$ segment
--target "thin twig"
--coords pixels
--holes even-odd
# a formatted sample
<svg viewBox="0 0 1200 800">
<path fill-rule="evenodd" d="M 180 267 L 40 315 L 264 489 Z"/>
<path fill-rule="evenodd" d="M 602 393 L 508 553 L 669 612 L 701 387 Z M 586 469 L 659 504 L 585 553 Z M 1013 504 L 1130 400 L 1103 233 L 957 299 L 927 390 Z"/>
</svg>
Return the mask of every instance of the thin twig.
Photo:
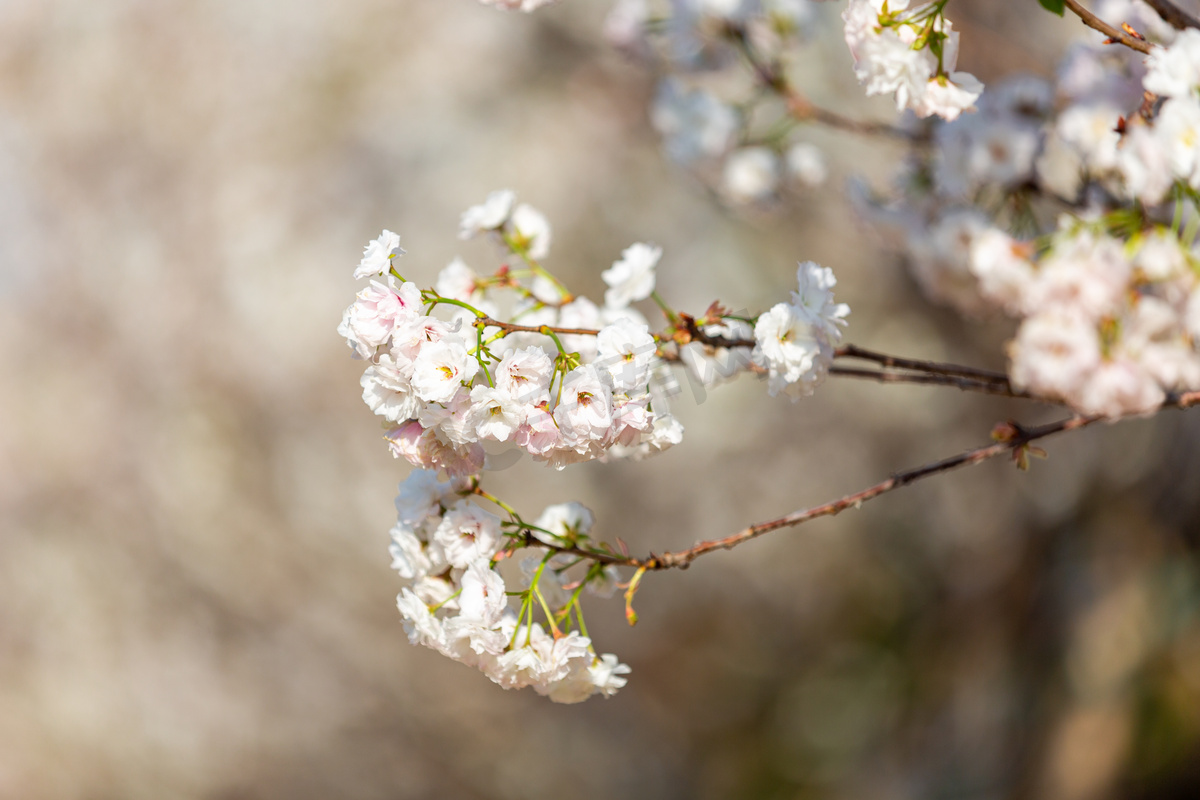
<svg viewBox="0 0 1200 800">
<path fill-rule="evenodd" d="M 847 344 L 835 350 L 834 359 L 847 358 L 865 360 L 877 363 L 884 367 L 912 370 L 929 374 L 952 375 L 990 382 L 1008 384 L 1008 378 L 1004 373 L 953 364 L 903 358 L 874 351 L 851 344 Z"/>
<path fill-rule="evenodd" d="M 487 327 L 496 327 L 508 333 L 517 332 L 544 333 L 548 331 L 561 335 L 573 335 L 596 336 L 600 333 L 598 329 L 566 328 L 551 326 L 524 326 L 500 321 L 488 316 L 478 316 L 472 324 L 476 326 Z"/>
<path fill-rule="evenodd" d="M 521 535 L 521 546 L 546 547 L 608 565 L 624 566 L 649 571 L 678 568 L 685 569 L 700 556 L 719 550 L 727 550 L 772 531 L 800 525 L 820 517 L 835 515 L 849 508 L 858 508 L 865 502 L 928 477 L 985 461 L 1007 453 L 1020 457 L 1032 442 L 1061 433 L 1083 428 L 1106 418 L 1099 416 L 1074 416 L 1034 428 L 1024 428 L 1014 423 L 998 428 L 1006 433 L 1000 441 L 965 451 L 944 459 L 894 474 L 887 479 L 862 490 L 821 505 L 799 510 L 781 517 L 751 525 L 727 537 L 700 542 L 688 549 L 640 558 L 617 554 L 609 550 L 598 550 L 547 545 L 526 532 Z M 1184 409 L 1200 404 L 1200 391 L 1172 393 L 1162 407 Z"/>
<path fill-rule="evenodd" d="M 1148 54 L 1152 51 L 1150 44 L 1143 39 L 1134 36 L 1105 22 L 1083 6 L 1076 0 L 1064 0 L 1065 6 L 1078 16 L 1085 25 L 1103 33 L 1113 42 L 1119 43 L 1144 54 Z"/>
<path fill-rule="evenodd" d="M 727 26 L 727 34 L 742 53 L 764 87 L 778 94 L 786 103 L 790 115 L 798 121 L 816 121 L 831 127 L 863 135 L 882 135 L 909 140 L 921 138 L 920 134 L 911 132 L 883 123 L 857 121 L 817 106 L 797 91 L 778 67 L 764 62 L 754 48 L 745 29 L 733 23 Z"/>
<path fill-rule="evenodd" d="M 1200 20 L 1176 6 L 1169 0 L 1144 0 L 1144 2 L 1156 11 L 1161 18 L 1173 27 L 1179 30 L 1190 28 L 1200 29 Z"/>
<path fill-rule="evenodd" d="M 873 380 L 882 383 L 907 383 L 923 385 L 939 385 L 952 386 L 961 390 L 1020 399 L 1030 399 L 1045 402 L 1051 402 L 1011 387 L 1007 381 L 982 381 L 955 375 L 899 372 L 838 366 L 834 364 L 829 371 L 830 376 L 846 377 Z"/>
<path fill-rule="evenodd" d="M 966 451 L 942 460 L 894 474 L 886 480 L 828 503 L 794 512 L 779 518 L 754 524 L 724 538 L 701 542 L 688 549 L 640 558 L 620 555 L 606 551 L 547 545 L 526 532 L 522 535 L 521 546 L 549 547 L 560 552 L 587 558 L 601 563 L 648 570 L 685 569 L 697 558 L 711 552 L 730 549 L 766 533 L 786 527 L 793 527 L 820 517 L 831 516 L 922 479 L 987 460 L 1006 453 L 1017 453 L 1034 441 L 1062 432 L 1079 429 L 1104 418 L 1075 416 L 1042 426 L 1026 429 L 1011 423 L 1006 427 L 1010 434 L 1005 440 Z M 1190 402 L 1200 402 L 1199 393 Z"/>
</svg>

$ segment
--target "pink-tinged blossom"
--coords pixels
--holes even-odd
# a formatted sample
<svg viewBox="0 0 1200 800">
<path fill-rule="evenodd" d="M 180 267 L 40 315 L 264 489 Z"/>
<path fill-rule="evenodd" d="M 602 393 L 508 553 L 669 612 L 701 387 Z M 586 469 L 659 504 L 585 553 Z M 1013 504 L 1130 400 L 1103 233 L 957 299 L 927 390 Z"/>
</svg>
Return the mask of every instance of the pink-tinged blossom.
<svg viewBox="0 0 1200 800">
<path fill-rule="evenodd" d="M 978 280 L 980 294 L 988 301 L 1002 308 L 1009 314 L 1019 315 L 1025 304 L 1025 294 L 1034 279 L 1035 271 L 1030 258 L 1033 246 L 1016 240 L 997 228 L 989 228 L 975 236 L 970 249 L 970 270 Z"/>
<path fill-rule="evenodd" d="M 576 542 L 587 537 L 593 527 L 595 520 L 593 512 L 578 501 L 547 506 L 533 525 L 540 530 L 531 531 L 536 539 L 551 545 L 561 545 Z"/>
<path fill-rule="evenodd" d="M 627 319 L 622 319 L 601 329 L 597 337 L 597 354 L 595 366 L 609 376 L 614 391 L 629 392 L 644 389 L 649 379 L 651 364 L 657 352 L 657 346 L 646 325 Z"/>
<path fill-rule="evenodd" d="M 1117 158 L 1117 171 L 1122 179 L 1126 196 L 1140 200 L 1147 204 L 1155 204 L 1162 201 L 1172 186 L 1175 177 L 1172 171 L 1171 156 L 1152 128 L 1144 124 L 1131 124 L 1122 139 Z"/>
<path fill-rule="evenodd" d="M 1081 233 L 1060 239 L 1051 254 L 1040 262 L 1036 278 L 1027 289 L 1027 314 L 1051 310 L 1083 314 L 1094 320 L 1116 315 L 1123 306 L 1132 268 L 1121 242 L 1109 236 Z"/>
<path fill-rule="evenodd" d="M 528 257 L 537 260 L 544 259 L 548 254 L 551 241 L 552 231 L 548 220 L 541 212 L 527 204 L 519 204 L 511 215 L 510 225 L 515 238 L 522 244 Z"/>
<path fill-rule="evenodd" d="M 911 107 L 918 117 L 938 116 L 949 121 L 955 120 L 962 112 L 974 107 L 984 88 L 983 84 L 971 74 L 959 71 L 948 75 L 937 76 L 929 80 L 924 89 Z"/>
<path fill-rule="evenodd" d="M 554 372 L 554 363 L 540 347 L 528 347 L 521 350 L 513 350 L 506 353 L 494 371 L 496 388 L 523 404 L 536 405 L 548 399 L 550 382 Z"/>
<path fill-rule="evenodd" d="M 846 318 L 850 311 L 849 306 L 843 303 L 834 303 L 833 298 L 833 288 L 837 282 L 832 270 L 809 261 L 799 263 L 796 275 L 798 290 L 791 294 L 792 305 L 804 310 L 808 314 L 816 329 L 824 335 L 827 344 L 832 346 L 840 342 L 842 334 L 841 328 L 846 325 Z"/>
<path fill-rule="evenodd" d="M 681 442 L 684 428 L 677 418 L 667 412 L 657 411 L 654 416 L 653 424 L 649 436 L 645 438 L 645 444 L 652 450 L 661 452 Z"/>
<path fill-rule="evenodd" d="M 421 297 L 419 288 L 411 282 L 404 283 L 397 290 L 390 278 L 387 285 L 374 281 L 357 295 L 356 302 L 348 308 L 338 329 L 359 357 L 368 359 L 372 357 L 378 347 L 387 343 L 398 325 L 420 315 Z"/>
<path fill-rule="evenodd" d="M 1110 104 L 1071 105 L 1058 118 L 1056 128 L 1063 141 L 1070 145 L 1082 158 L 1085 166 L 1094 173 L 1101 173 L 1116 168 L 1121 137 L 1116 131 L 1117 121 L 1122 113 L 1118 107 Z"/>
<path fill-rule="evenodd" d="M 429 608 L 438 607 L 443 611 L 457 611 L 458 603 L 455 596 L 459 590 L 458 585 L 444 578 L 427 575 L 414 581 L 410 588 Z M 430 572 L 445 572 L 449 569 L 440 546 L 427 545 L 426 552 L 431 558 L 432 567 Z"/>
<path fill-rule="evenodd" d="M 650 296 L 655 286 L 655 268 L 662 254 L 662 248 L 643 243 L 635 243 L 623 251 L 621 259 L 614 263 L 612 267 L 602 273 L 601 277 L 608 286 L 605 296 L 606 305 L 613 308 L 622 308 Z"/>
<path fill-rule="evenodd" d="M 428 574 L 432 565 L 425 553 L 423 544 L 411 526 L 398 522 L 390 531 L 391 543 L 388 550 L 392 558 L 391 567 L 403 578 L 410 580 L 418 579 Z"/>
<path fill-rule="evenodd" d="M 460 617 L 490 628 L 497 625 L 502 618 L 507 607 L 507 597 L 505 593 L 505 584 L 500 574 L 489 568 L 485 561 L 477 561 L 468 566 L 461 579 L 462 591 L 458 598 Z"/>
<path fill-rule="evenodd" d="M 548 408 L 548 402 L 544 402 L 529 409 L 525 422 L 518 430 L 515 437 L 515 443 L 533 455 L 538 456 L 543 455 L 553 450 L 559 445 L 561 438 L 558 427 L 553 414 Z"/>
<path fill-rule="evenodd" d="M 473 429 L 478 439 L 504 442 L 514 435 L 523 422 L 527 414 L 527 406 L 519 402 L 506 393 L 484 385 L 478 385 L 471 390 L 470 397 L 472 405 L 466 419 L 468 426 Z"/>
<path fill-rule="evenodd" d="M 749 203 L 767 200 L 775 195 L 781 181 L 782 167 L 779 157 L 772 149 L 761 146 L 738 148 L 729 154 L 724 163 L 721 190 L 728 201 L 735 203 Z"/>
<path fill-rule="evenodd" d="M 595 692 L 605 697 L 610 697 L 626 685 L 627 679 L 623 676 L 631 673 L 631 668 L 627 665 L 620 662 L 614 654 L 604 654 L 595 660 L 589 669 L 590 677 L 595 688 Z"/>
<path fill-rule="evenodd" d="M 1100 415 L 1112 418 L 1133 414 L 1138 415 L 1150 413 L 1160 407 L 1165 398 L 1164 392 L 1147 370 L 1135 361 L 1124 359 L 1105 360 L 1088 375 L 1078 394 L 1067 399 L 1074 409 L 1088 415 Z"/>
<path fill-rule="evenodd" d="M 554 411 L 554 416 L 564 443 L 582 453 L 587 449 L 590 443 L 602 440 L 607 433 L 612 421 L 612 403 L 610 389 L 593 364 L 586 364 L 572 370 L 563 377 L 560 399 Z"/>
<path fill-rule="evenodd" d="M 685 165 L 702 158 L 720 156 L 731 147 L 740 124 L 739 112 L 703 89 L 687 89 L 678 79 L 668 78 L 660 83 L 650 113 L 651 122 L 662 137 L 667 154 L 672 160 Z"/>
<path fill-rule="evenodd" d="M 793 401 L 801 397 L 810 395 L 824 378 L 833 354 L 810 315 L 802 308 L 781 302 L 759 316 L 755 329 L 756 346 L 753 355 L 754 363 L 768 370 L 768 392 L 771 397 L 782 391 Z"/>
<path fill-rule="evenodd" d="M 434 288 L 440 296 L 462 301 L 469 301 L 476 290 L 478 275 L 460 258 L 456 258 L 439 272 Z"/>
<path fill-rule="evenodd" d="M 385 436 L 394 457 L 403 458 L 416 467 L 437 471 L 444 470 L 450 477 L 459 477 L 479 472 L 483 467 L 486 453 L 478 443 L 454 445 L 439 438 L 435 429 L 423 427 L 419 422 L 409 421 L 393 429 Z"/>
<path fill-rule="evenodd" d="M 408 421 L 389 431 L 385 438 L 394 457 L 403 458 L 416 467 L 435 471 L 439 469 L 437 455 L 443 445 L 438 441 L 435 431 L 424 427 L 417 421 Z"/>
<path fill-rule="evenodd" d="M 1193 347 L 1184 328 L 1184 321 L 1176 308 L 1166 301 L 1153 296 L 1140 296 L 1121 323 L 1119 354 L 1135 361 L 1151 375 L 1156 383 L 1163 388 L 1183 390 L 1200 387 L 1200 356 Z"/>
<path fill-rule="evenodd" d="M 399 521 L 411 526 L 420 527 L 429 517 L 440 516 L 443 504 L 464 487 L 460 481 L 440 481 L 436 472 L 430 470 L 414 469 L 399 485 L 395 505 Z"/>
<path fill-rule="evenodd" d="M 441 651 L 445 646 L 445 637 L 441 621 L 432 615 L 425 603 L 410 589 L 406 588 L 397 596 L 397 606 L 405 622 L 404 626 L 410 642 Z"/>
<path fill-rule="evenodd" d="M 825 183 L 829 176 L 829 167 L 825 153 L 819 147 L 807 142 L 798 142 L 789 147 L 785 155 L 785 164 L 788 173 L 794 177 L 803 185 L 809 187 L 816 187 Z"/>
<path fill-rule="evenodd" d="M 1088 378 L 1101 364 L 1100 340 L 1093 321 L 1076 311 L 1057 309 L 1026 318 L 1022 323 L 1015 338 L 1008 346 L 1011 365 L 1009 373 L 1014 386 L 1040 396 L 1062 399 L 1068 402 L 1079 396 Z"/>
<path fill-rule="evenodd" d="M 363 256 L 353 275 L 357 279 L 376 275 L 385 275 L 390 271 L 392 258 L 406 254 L 404 250 L 399 247 L 400 236 L 390 231 L 384 230 L 379 237 L 372 241 L 365 247 Z"/>
<path fill-rule="evenodd" d="M 1193 95 L 1168 100 L 1163 105 L 1154 125 L 1155 138 L 1159 142 L 1169 164 L 1172 176 L 1186 182 L 1194 189 L 1200 189 L 1200 97 Z"/>
<path fill-rule="evenodd" d="M 485 5 L 490 5 L 505 10 L 523 11 L 527 13 L 552 4 L 559 0 L 480 0 Z"/>
<path fill-rule="evenodd" d="M 1174 42 L 1168 48 L 1154 47 L 1146 59 L 1147 73 L 1142 81 L 1146 90 L 1162 97 L 1181 97 L 1195 94 L 1200 87 L 1200 30 L 1190 28 L 1179 33 Z"/>
<path fill-rule="evenodd" d="M 894 94 L 898 111 L 914 104 L 924 92 L 929 81 L 936 73 L 938 60 L 927 48 L 913 49 L 917 34 L 908 26 L 851 31 L 848 24 L 846 31 L 846 40 L 855 59 L 855 74 L 860 83 L 865 85 L 867 95 Z M 855 6 L 864 4 L 853 1 L 845 14 L 850 15 Z M 875 5 L 872 1 L 864 5 Z"/>
<path fill-rule="evenodd" d="M 365 404 L 376 414 L 392 422 L 401 422 L 405 420 L 416 418 L 421 407 L 420 401 L 413 392 L 408 380 L 389 357 L 381 356 L 378 363 L 366 369 L 360 381 L 363 391 L 362 397 Z"/>
<path fill-rule="evenodd" d="M 478 369 L 478 361 L 470 355 L 462 342 L 454 339 L 446 339 L 421 346 L 414 363 L 411 384 L 418 398 L 431 403 L 444 403 L 453 398 L 463 384 L 471 382 Z"/>
<path fill-rule="evenodd" d="M 1194 343 L 1200 344 L 1200 286 L 1193 289 L 1187 301 L 1184 316 L 1184 324 L 1188 333 L 1192 338 Z"/>
<path fill-rule="evenodd" d="M 951 208 L 933 219 L 926 228 L 915 228 L 909 232 L 908 248 L 910 252 L 912 272 L 924 292 L 932 299 L 951 304 L 965 314 L 979 315 L 989 308 L 980 295 L 977 281 L 969 269 L 970 252 L 976 237 L 990 228 L 991 224 L 987 217 L 974 208 Z"/>
<path fill-rule="evenodd" d="M 439 342 L 454 334 L 454 329 L 445 322 L 430 316 L 418 316 L 402 323 L 393 333 L 391 352 L 397 363 L 404 365 L 410 376 L 412 366 L 421 348 L 431 343 Z"/>
<path fill-rule="evenodd" d="M 470 207 L 461 216 L 459 231 L 459 239 L 470 239 L 480 233 L 500 229 L 508 219 L 516 196 L 511 190 L 493 191 L 482 204 Z"/>
<path fill-rule="evenodd" d="M 713 347 L 694 341 L 679 348 L 680 358 L 695 380 L 707 389 L 718 386 L 732 379 L 751 366 L 751 351 L 748 346 L 735 348 Z M 731 341 L 753 341 L 753 328 L 745 321 L 728 319 L 719 324 L 705 325 L 701 331 L 709 336 L 718 337 Z"/>
<path fill-rule="evenodd" d="M 1178 238 L 1165 230 L 1154 230 L 1141 237 L 1133 263 L 1146 279 L 1155 282 L 1182 278 L 1188 275 L 1187 259 Z"/>
<path fill-rule="evenodd" d="M 477 562 L 487 562 L 495 555 L 501 543 L 500 518 L 463 499 L 447 512 L 433 535 L 433 540 L 444 548 L 447 560 L 452 567 L 464 569 Z"/>
<path fill-rule="evenodd" d="M 643 394 L 632 397 L 624 394 L 614 394 L 612 420 L 609 433 L 605 440 L 609 444 L 632 446 L 639 443 L 643 433 L 651 429 L 655 416 L 648 409 L 650 394 Z"/>
<path fill-rule="evenodd" d="M 590 299 L 580 296 L 559 309 L 559 319 L 557 325 L 564 328 L 597 329 L 601 326 L 601 311 Z M 596 339 L 594 335 L 560 335 L 560 339 L 567 351 L 579 352 L 584 362 L 592 361 L 596 355 Z"/>
<path fill-rule="evenodd" d="M 436 429 L 442 437 L 455 445 L 461 445 L 479 440 L 474 427 L 469 418 L 472 406 L 470 395 L 471 389 L 464 386 L 459 388 L 449 401 L 442 403 L 428 403 L 421 406 L 417 418 L 424 427 Z"/>
</svg>

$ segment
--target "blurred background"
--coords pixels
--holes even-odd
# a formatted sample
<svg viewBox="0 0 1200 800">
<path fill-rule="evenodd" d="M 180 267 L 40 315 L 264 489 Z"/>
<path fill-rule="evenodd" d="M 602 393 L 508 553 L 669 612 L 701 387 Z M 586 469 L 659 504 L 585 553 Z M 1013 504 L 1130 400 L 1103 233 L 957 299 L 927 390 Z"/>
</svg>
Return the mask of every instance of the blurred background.
<svg viewBox="0 0 1200 800">
<path fill-rule="evenodd" d="M 1 798 L 1049 798 L 1200 797 L 1200 410 L 1094 429 L 1045 443 L 1051 457 L 1024 474 L 999 460 L 923 483 L 849 512 L 701 559 L 689 571 L 647 576 L 636 601 L 642 622 L 628 629 L 619 600 L 590 602 L 589 625 L 598 647 L 632 665 L 629 685 L 612 699 L 559 707 L 529 692 L 504 692 L 474 671 L 407 643 L 393 599 L 400 585 L 386 553 L 396 485 L 407 469 L 389 455 L 357 385 L 361 369 L 334 330 L 357 287 L 351 275 L 365 244 L 385 227 L 402 233 L 405 275 L 428 285 L 455 254 L 485 273 L 498 263 L 487 243 L 456 240 L 458 214 L 496 188 L 513 188 L 556 226 L 549 265 L 579 292 L 601 297 L 600 273 L 634 240 L 663 245 L 658 288 L 680 308 L 699 312 L 716 298 L 733 308 L 763 309 L 788 297 L 798 259 L 832 266 L 851 309 L 849 341 L 905 355 L 1002 368 L 1007 323 L 968 323 L 920 298 L 900 264 L 853 218 L 840 186 L 851 173 L 881 184 L 901 153 L 879 142 L 813 131 L 831 159 L 831 181 L 770 214 L 734 214 L 664 156 L 646 115 L 656 78 L 603 44 L 604 0 L 571 0 L 532 16 L 502 13 L 469 0 L 11 0 L 0 5 L 0 794 Z M 677 548 L 848 493 L 902 470 L 985 442 L 996 421 L 1048 421 L 1056 412 L 947 390 L 831 380 L 814 398 L 791 405 L 748 376 L 701 397 L 686 389 L 673 407 L 688 429 L 682 446 L 646 462 L 547 470 L 527 460 L 489 479 L 489 488 L 527 513 L 576 498 L 596 510 L 600 538 L 622 537 L 636 553 Z M 955 1 L 952 17 L 964 40 L 960 66 L 987 80 L 1020 69 L 1047 76 L 1076 25 L 1022 4 Z M 890 118 L 890 100 L 865 101 L 836 31 L 806 55 L 805 80 L 815 99 L 857 117 Z"/>
</svg>

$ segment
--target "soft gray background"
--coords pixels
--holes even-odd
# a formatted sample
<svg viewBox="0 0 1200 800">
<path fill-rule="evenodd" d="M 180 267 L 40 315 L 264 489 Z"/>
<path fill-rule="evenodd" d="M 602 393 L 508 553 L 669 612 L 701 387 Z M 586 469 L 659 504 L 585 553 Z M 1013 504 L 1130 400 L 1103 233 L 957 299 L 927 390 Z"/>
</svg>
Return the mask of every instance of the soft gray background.
<svg viewBox="0 0 1200 800">
<path fill-rule="evenodd" d="M 917 298 L 901 268 L 851 216 L 838 188 L 851 171 L 882 179 L 899 154 L 876 143 L 815 131 L 810 138 L 831 147 L 835 178 L 773 215 L 730 215 L 693 178 L 663 161 L 645 113 L 654 78 L 610 51 L 598 36 L 606 1 L 571 0 L 533 17 L 500 13 L 466 0 L 11 0 L 0 5 L 0 798 L 1003 798 L 1195 797 L 1200 788 L 1200 598 L 1196 412 L 1094 430 L 1046 444 L 1052 458 L 1027 473 L 993 462 L 698 562 L 689 572 L 648 576 L 637 599 L 642 623 L 627 629 L 619 600 L 591 603 L 589 621 L 598 644 L 634 667 L 629 686 L 614 698 L 565 708 L 493 686 L 476 672 L 406 644 L 385 549 L 396 483 L 404 476 L 359 397 L 360 368 L 333 330 L 356 288 L 350 274 L 364 244 L 386 226 L 403 234 L 405 274 L 427 283 L 457 253 L 485 272 L 496 258 L 484 243 L 456 241 L 457 214 L 495 188 L 512 187 L 556 225 L 550 265 L 582 293 L 600 296 L 600 273 L 633 240 L 663 244 L 659 289 L 679 307 L 699 312 L 713 300 L 757 310 L 786 298 L 801 258 L 833 266 L 852 309 L 850 341 L 908 355 L 1001 367 L 1005 323 L 967 324 Z M 697 403 L 686 393 L 676 406 L 688 429 L 684 445 L 649 462 L 548 471 L 527 461 L 495 477 L 493 489 L 532 515 L 545 504 L 579 498 L 597 511 L 599 536 L 625 539 L 636 552 L 680 547 L 861 488 L 897 470 L 985 442 L 994 422 L 1047 420 L 1054 412 L 936 389 L 837 382 L 795 406 L 746 377 Z M 952 3 L 966 67 L 986 79 L 1020 68 L 1047 74 L 1074 22 L 1049 17 L 1033 3 Z M 863 100 L 836 30 L 805 59 L 804 80 L 825 103 L 855 115 L 888 118 L 889 102 Z"/>
</svg>

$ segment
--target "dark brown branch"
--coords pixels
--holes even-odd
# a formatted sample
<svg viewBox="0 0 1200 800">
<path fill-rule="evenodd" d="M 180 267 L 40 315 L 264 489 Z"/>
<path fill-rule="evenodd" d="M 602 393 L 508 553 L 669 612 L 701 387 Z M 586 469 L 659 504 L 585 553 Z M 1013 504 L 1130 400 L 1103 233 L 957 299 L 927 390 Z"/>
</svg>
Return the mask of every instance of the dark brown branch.
<svg viewBox="0 0 1200 800">
<path fill-rule="evenodd" d="M 1052 402 L 1012 388 L 1008 381 L 983 381 L 954 375 L 896 372 L 833 365 L 829 371 L 829 375 L 836 376 L 874 380 L 881 383 L 907 383 L 923 385 L 939 385 L 950 386 L 963 390 L 1013 398 L 1038 400 L 1042 402 Z"/>
<path fill-rule="evenodd" d="M 1173 27 L 1179 30 L 1190 28 L 1200 29 L 1200 20 L 1176 6 L 1169 0 L 1143 0 L 1146 4 L 1156 11 L 1161 18 Z"/>
<path fill-rule="evenodd" d="M 911 370 L 930 374 L 951 375 L 969 378 L 987 382 L 1008 384 L 1007 375 L 998 372 L 952 364 L 903 358 L 877 352 L 848 343 L 835 351 L 834 358 L 847 358 L 871 361 L 884 367 Z"/>
<path fill-rule="evenodd" d="M 1109 38 L 1110 42 L 1122 44 L 1136 51 L 1146 54 L 1151 53 L 1151 45 L 1143 39 L 1117 28 L 1107 23 L 1085 8 L 1076 0 L 1064 0 L 1065 6 L 1078 16 L 1085 25 L 1105 34 Z"/>
</svg>

